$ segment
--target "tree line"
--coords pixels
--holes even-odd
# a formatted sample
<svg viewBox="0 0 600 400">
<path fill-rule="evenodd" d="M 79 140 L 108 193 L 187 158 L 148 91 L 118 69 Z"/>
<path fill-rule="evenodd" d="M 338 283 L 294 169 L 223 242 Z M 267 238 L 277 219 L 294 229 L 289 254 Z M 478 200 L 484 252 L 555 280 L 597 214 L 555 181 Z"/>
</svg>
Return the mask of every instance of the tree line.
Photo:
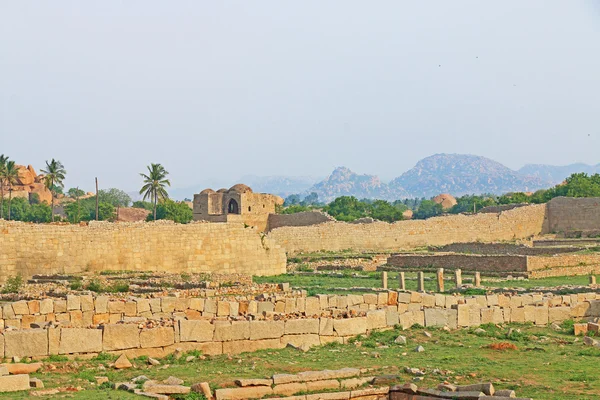
<svg viewBox="0 0 600 400">
<path fill-rule="evenodd" d="M 86 196 L 85 192 L 77 187 L 64 191 L 64 182 L 67 172 L 63 164 L 59 161 L 54 159 L 47 161 L 44 169 L 40 170 L 44 175 L 43 182 L 46 188 L 50 191 L 52 198 L 50 205 L 41 202 L 37 194 L 31 194 L 28 199 L 12 197 L 12 189 L 18 182 L 18 169 L 15 163 L 4 155 L 0 155 L 0 219 L 40 223 L 53 222 L 57 219 L 55 199 L 58 195 L 63 195 L 73 200 L 63 206 L 64 217 L 58 216 L 63 221 L 73 223 L 95 220 L 104 221 L 114 221 L 118 219 L 120 208 L 129 206 L 146 209 L 150 212 L 146 220 L 168 219 L 180 223 L 189 223 L 193 218 L 193 213 L 190 207 L 183 202 L 176 202 L 170 199 L 166 188 L 170 186 L 167 170 L 160 164 L 151 163 L 147 168 L 147 173 L 140 173 L 143 184 L 139 192 L 143 196 L 143 200 L 133 202 L 130 196 L 125 192 L 116 188 L 98 190 L 95 196 Z M 8 199 L 4 198 L 7 191 Z"/>
<path fill-rule="evenodd" d="M 445 214 L 476 213 L 484 207 L 526 203 L 531 204 L 538 204 L 545 203 L 553 198 L 561 196 L 570 197 L 600 197 L 600 174 L 589 175 L 585 173 L 576 173 L 568 177 L 564 182 L 549 189 L 539 190 L 533 193 L 518 192 L 508 193 L 500 196 L 492 194 L 472 195 L 466 195 L 456 198 L 457 204 L 446 210 L 432 199 L 418 198 L 397 200 L 392 202 L 381 200 L 364 199 L 360 200 L 353 196 L 342 196 L 329 203 L 319 202 L 317 193 L 312 193 L 303 199 L 298 194 L 287 197 L 282 208 L 278 209 L 278 213 L 289 214 L 313 210 L 321 210 L 326 212 L 337 220 L 342 221 L 352 221 L 362 218 L 370 218 L 388 222 L 402 221 L 404 211 L 409 210 L 413 212 L 412 219 L 424 219 Z"/>
</svg>

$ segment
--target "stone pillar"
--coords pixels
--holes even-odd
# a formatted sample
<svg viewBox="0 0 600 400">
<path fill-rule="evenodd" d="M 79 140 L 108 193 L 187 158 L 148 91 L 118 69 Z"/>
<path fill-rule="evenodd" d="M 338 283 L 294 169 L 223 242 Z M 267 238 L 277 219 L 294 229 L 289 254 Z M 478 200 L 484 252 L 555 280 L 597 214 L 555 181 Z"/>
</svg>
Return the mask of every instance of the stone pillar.
<svg viewBox="0 0 600 400">
<path fill-rule="evenodd" d="M 594 275 L 590 275 L 589 278 L 589 284 L 592 285 L 596 285 L 596 276 Z"/>
<path fill-rule="evenodd" d="M 481 285 L 481 276 L 479 271 L 475 272 L 474 282 L 474 286 L 476 287 L 480 287 Z"/>
<path fill-rule="evenodd" d="M 439 268 L 437 271 L 436 277 L 437 279 L 437 291 L 440 292 L 444 292 L 444 270 L 443 268 Z"/>
<path fill-rule="evenodd" d="M 422 292 L 426 291 L 425 290 L 424 285 L 424 274 L 422 271 L 417 273 L 417 291 Z"/>
<path fill-rule="evenodd" d="M 398 276 L 399 282 L 399 290 L 406 290 L 405 279 L 405 273 L 403 272 L 399 272 L 399 278 Z"/>
<path fill-rule="evenodd" d="M 461 269 L 456 269 L 455 272 L 455 284 L 457 289 L 461 288 L 462 286 L 462 273 Z"/>
<path fill-rule="evenodd" d="M 388 276 L 387 271 L 383 271 L 381 276 L 382 280 L 382 287 L 383 289 L 387 289 L 388 287 Z"/>
</svg>

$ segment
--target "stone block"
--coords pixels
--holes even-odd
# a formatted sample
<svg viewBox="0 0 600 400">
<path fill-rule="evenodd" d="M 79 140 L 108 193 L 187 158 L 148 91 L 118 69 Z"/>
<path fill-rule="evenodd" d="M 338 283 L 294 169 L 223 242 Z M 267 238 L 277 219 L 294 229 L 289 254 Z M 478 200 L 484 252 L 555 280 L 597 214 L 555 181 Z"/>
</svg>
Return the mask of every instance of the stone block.
<svg viewBox="0 0 600 400">
<path fill-rule="evenodd" d="M 273 390 L 271 387 L 261 386 L 256 386 L 252 387 L 235 388 L 219 389 L 215 390 L 215 400 L 235 400 L 256 399 L 260 399 L 264 397 L 273 395 Z"/>
<path fill-rule="evenodd" d="M 76 295 L 67 295 L 67 300 L 66 298 L 67 304 L 67 311 L 77 310 L 81 310 L 80 296 Z"/>
<path fill-rule="evenodd" d="M 385 313 L 386 317 L 386 325 L 389 327 L 396 326 L 399 322 L 399 315 L 397 310 L 394 306 L 390 306 L 386 309 Z"/>
<path fill-rule="evenodd" d="M 334 319 L 334 331 L 340 336 L 353 336 L 363 334 L 365 334 L 367 330 L 367 317 L 357 317 L 359 318 L 339 319 Z"/>
<path fill-rule="evenodd" d="M 94 301 L 95 312 L 101 314 L 108 313 L 108 302 L 109 298 L 106 296 L 97 296 Z M 55 312 L 57 312 L 56 309 Z"/>
<path fill-rule="evenodd" d="M 319 327 L 319 333 L 320 335 L 329 336 L 333 336 L 334 334 L 334 320 L 330 318 L 320 318 Z"/>
<path fill-rule="evenodd" d="M 458 304 L 454 307 L 456 307 L 457 313 L 457 325 L 461 327 L 466 327 L 470 326 L 469 313 L 470 308 L 468 305 L 464 304 Z"/>
<path fill-rule="evenodd" d="M 52 299 L 44 299 L 40 301 L 40 314 L 45 314 L 43 315 L 49 314 L 54 312 L 54 304 Z"/>
<path fill-rule="evenodd" d="M 139 335 L 140 343 L 141 348 L 149 348 L 164 347 L 169 346 L 175 343 L 174 338 L 174 331 L 173 327 L 159 327 L 147 330 L 142 330 Z"/>
<path fill-rule="evenodd" d="M 378 301 L 378 296 L 377 294 L 369 293 L 363 295 L 363 302 L 367 304 L 371 304 L 376 305 Z"/>
<path fill-rule="evenodd" d="M 92 324 L 95 325 L 104 324 L 108 324 L 110 320 L 109 315 L 108 313 L 101 314 L 97 313 L 92 315 Z"/>
<path fill-rule="evenodd" d="M 430 308 L 434 308 L 436 305 L 435 296 L 431 294 L 422 294 L 422 301 L 423 307 Z"/>
<path fill-rule="evenodd" d="M 457 310 L 447 309 L 435 309 L 433 308 L 429 309 L 424 309 L 425 327 L 436 326 L 441 326 L 456 327 L 457 321 Z"/>
<path fill-rule="evenodd" d="M 70 325 L 73 327 L 83 327 L 83 314 L 81 310 L 71 310 L 73 311 L 69 311 Z"/>
<path fill-rule="evenodd" d="M 307 297 L 305 301 L 305 315 L 307 316 L 311 316 L 320 314 L 320 306 L 319 299 L 315 297 Z"/>
<path fill-rule="evenodd" d="M 29 313 L 29 307 L 26 301 L 25 300 L 21 300 L 12 303 L 12 307 L 15 315 L 28 315 Z"/>
<path fill-rule="evenodd" d="M 102 339 L 102 330 L 98 329 L 72 328 L 62 328 L 60 334 L 59 354 L 88 353 L 100 352 L 103 350 Z"/>
<path fill-rule="evenodd" d="M 275 305 L 271 302 L 258 302 L 257 305 L 257 315 L 261 315 L 268 312 L 274 312 L 275 310 Z"/>
<path fill-rule="evenodd" d="M 347 391 L 345 392 L 336 392 L 326 393 L 310 394 L 306 395 L 306 400 L 347 400 L 351 398 L 351 392 Z M 378 400 L 381 396 L 373 397 L 362 397 L 361 395 L 360 400 Z M 420 399 L 414 399 L 417 400 L 422 400 Z M 427 399 L 422 399 L 425 400 Z"/>
<path fill-rule="evenodd" d="M 226 341 L 245 340 L 250 338 L 250 321 L 215 321 L 214 324 L 215 328 L 213 341 Z"/>
<path fill-rule="evenodd" d="M 28 374 L 20 374 L 18 375 L 12 375 L 0 376 L 0 392 L 7 392 L 24 391 L 30 389 L 30 378 Z"/>
<path fill-rule="evenodd" d="M 302 334 L 300 335 L 284 335 L 281 339 L 281 343 L 286 346 L 289 344 L 295 346 L 293 347 L 310 346 L 308 347 L 320 346 L 320 339 L 318 334 Z"/>
<path fill-rule="evenodd" d="M 230 314 L 230 302 L 226 301 L 218 301 L 217 304 L 217 316 L 229 316 Z"/>
<path fill-rule="evenodd" d="M 132 317 L 137 316 L 137 303 L 134 301 L 126 301 L 124 305 L 124 315 L 127 316 Z"/>
<path fill-rule="evenodd" d="M 411 327 L 416 324 L 423 326 L 425 325 L 424 311 L 408 311 L 399 315 L 399 323 L 403 329 L 407 329 Z"/>
<path fill-rule="evenodd" d="M 177 298 L 173 297 L 165 297 L 161 298 L 161 311 L 164 313 L 172 313 L 175 311 L 175 307 L 177 300 Z"/>
<path fill-rule="evenodd" d="M 179 334 L 181 342 L 208 342 L 213 340 L 214 329 L 214 325 L 208 321 L 200 320 L 179 320 Z"/>
<path fill-rule="evenodd" d="M 204 309 L 205 300 L 202 298 L 191 298 L 190 301 L 190 308 L 194 310 L 202 312 Z"/>
<path fill-rule="evenodd" d="M 510 319 L 512 323 L 523 323 L 526 321 L 525 314 L 525 308 L 521 307 L 515 308 L 511 307 L 510 309 L 511 316 L 510 314 Z"/>
<path fill-rule="evenodd" d="M 307 387 L 306 383 L 295 382 L 293 383 L 289 383 L 277 385 L 273 386 L 273 394 L 276 395 L 290 396 L 298 393 L 307 391 Z"/>
<path fill-rule="evenodd" d="M 190 308 L 190 299 L 186 297 L 182 297 L 184 298 L 176 298 L 175 305 L 175 311 L 181 311 L 179 312 L 185 311 L 185 310 Z"/>
<path fill-rule="evenodd" d="M 8 331 L 4 332 L 5 357 L 10 358 L 16 356 L 21 357 L 44 356 L 48 355 L 48 335 L 47 330 L 39 329 L 29 329 L 31 330 L 15 331 Z"/>
<path fill-rule="evenodd" d="M 553 307 L 548 309 L 548 321 L 549 323 L 556 322 L 562 322 L 566 320 L 570 319 L 570 311 L 571 311 L 570 307 L 562 306 L 558 307 Z"/>
<path fill-rule="evenodd" d="M 51 328 L 47 330 L 48 336 L 48 354 L 51 355 L 58 355 L 59 353 L 60 339 L 60 328 Z"/>
<path fill-rule="evenodd" d="M 140 347 L 139 329 L 136 324 L 108 324 L 103 327 L 103 350 L 108 351 L 121 350 Z"/>
<path fill-rule="evenodd" d="M 250 340 L 273 339 L 282 337 L 284 333 L 284 321 L 250 321 Z"/>
<path fill-rule="evenodd" d="M 93 296 L 91 295 L 82 295 L 78 297 L 80 298 L 80 301 L 81 311 L 85 312 L 88 311 L 93 311 L 94 309 L 94 303 Z"/>
<path fill-rule="evenodd" d="M 151 298 L 150 300 L 149 298 L 150 308 L 152 313 L 162 313 L 161 300 L 160 298 Z"/>
<path fill-rule="evenodd" d="M 137 298 L 135 300 L 138 314 L 141 314 L 147 312 L 151 312 L 150 303 L 151 302 L 147 299 Z"/>
<path fill-rule="evenodd" d="M 293 334 L 319 334 L 319 319 L 293 319 L 285 321 L 284 334 L 288 335 Z"/>
<path fill-rule="evenodd" d="M 367 322 L 367 330 L 379 329 L 383 328 L 387 326 L 386 312 L 383 310 L 377 310 L 375 311 L 369 311 L 366 316 Z"/>
<path fill-rule="evenodd" d="M 280 349 L 286 346 L 281 342 L 280 337 L 276 339 L 252 340 L 235 341 L 227 342 L 223 342 L 222 346 L 222 352 L 225 354 L 238 354 L 246 352 L 254 352 L 259 350 L 270 349 Z"/>
<path fill-rule="evenodd" d="M 125 309 L 125 302 L 118 300 L 112 301 L 114 300 L 110 300 L 109 302 L 108 300 L 108 312 L 111 314 L 120 314 L 124 313 Z"/>
<path fill-rule="evenodd" d="M 398 302 L 401 303 L 407 304 L 411 303 L 411 297 L 412 297 L 411 293 L 407 292 L 399 292 L 398 295 Z"/>
<path fill-rule="evenodd" d="M 38 300 L 32 300 L 27 302 L 29 310 L 29 314 L 39 314 L 40 312 L 40 301 Z"/>
</svg>

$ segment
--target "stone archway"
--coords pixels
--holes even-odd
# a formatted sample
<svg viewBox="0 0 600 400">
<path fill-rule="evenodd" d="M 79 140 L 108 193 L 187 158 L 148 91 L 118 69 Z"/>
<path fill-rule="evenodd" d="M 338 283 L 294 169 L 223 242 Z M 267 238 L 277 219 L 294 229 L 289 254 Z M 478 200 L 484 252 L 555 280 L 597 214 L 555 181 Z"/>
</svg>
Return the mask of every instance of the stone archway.
<svg viewBox="0 0 600 400">
<path fill-rule="evenodd" d="M 235 199 L 231 199 L 228 204 L 227 210 L 228 214 L 240 214 L 239 207 L 239 206 L 236 200 Z"/>
</svg>

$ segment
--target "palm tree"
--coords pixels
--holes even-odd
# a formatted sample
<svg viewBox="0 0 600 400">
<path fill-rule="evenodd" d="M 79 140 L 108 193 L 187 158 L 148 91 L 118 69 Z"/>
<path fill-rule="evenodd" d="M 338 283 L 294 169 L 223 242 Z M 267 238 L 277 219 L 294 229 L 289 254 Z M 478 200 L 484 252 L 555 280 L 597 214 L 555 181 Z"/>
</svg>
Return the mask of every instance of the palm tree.
<svg viewBox="0 0 600 400">
<path fill-rule="evenodd" d="M 164 200 L 168 199 L 168 194 L 165 188 L 166 186 L 170 186 L 170 181 L 166 177 L 168 173 L 161 164 L 157 164 L 151 163 L 151 165 L 147 166 L 148 174 L 140 173 L 140 175 L 144 180 L 144 186 L 141 188 L 139 193 L 144 195 L 143 198 L 144 201 L 149 198 L 153 201 L 153 212 L 155 222 L 156 220 L 157 204 L 159 200 L 165 201 Z"/>
<path fill-rule="evenodd" d="M 55 189 L 58 187 L 64 187 L 63 180 L 65 179 L 66 171 L 63 164 L 59 160 L 52 159 L 50 162 L 46 161 L 46 170 L 41 170 L 41 172 L 45 174 L 44 181 L 45 186 L 51 191 L 52 195 L 51 205 L 52 211 L 52 220 L 54 223 L 54 207 Z"/>
<path fill-rule="evenodd" d="M 4 190 L 4 181 L 3 177 L 5 168 L 6 168 L 6 164 L 9 158 L 3 155 L 5 154 L 1 154 L 0 157 L 0 219 L 3 219 L 3 212 Z"/>
<path fill-rule="evenodd" d="M 18 169 L 14 161 L 8 161 L 4 167 L 0 178 L 8 187 L 9 191 L 8 212 L 8 220 L 12 219 L 11 218 L 11 212 L 12 190 L 12 186 L 16 184 L 18 179 Z"/>
</svg>

